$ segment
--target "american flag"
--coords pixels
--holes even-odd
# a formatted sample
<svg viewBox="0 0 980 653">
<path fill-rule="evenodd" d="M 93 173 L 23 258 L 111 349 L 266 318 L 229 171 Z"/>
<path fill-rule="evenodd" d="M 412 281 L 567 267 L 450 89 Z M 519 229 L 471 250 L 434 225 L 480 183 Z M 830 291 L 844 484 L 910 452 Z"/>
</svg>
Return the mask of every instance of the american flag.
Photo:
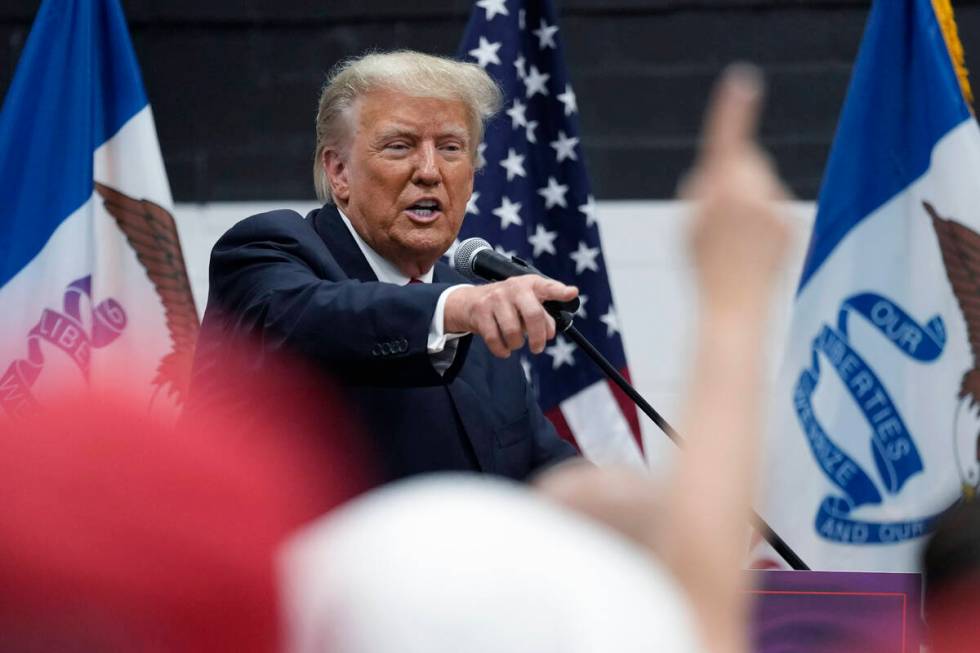
<svg viewBox="0 0 980 653">
<path fill-rule="evenodd" d="M 560 34 L 554 9 L 548 0 L 478 0 L 474 6 L 458 56 L 476 62 L 498 81 L 505 95 L 504 110 L 489 123 L 480 151 L 481 164 L 459 238 L 483 237 L 502 253 L 519 256 L 549 276 L 579 287 L 582 305 L 574 324 L 627 377 L 628 373 L 619 322 L 607 278 L 596 217 L 596 203 L 591 193 L 578 132 L 577 100 L 564 67 Z M 559 334 L 540 355 L 521 354 L 525 372 L 537 391 L 540 405 L 562 435 L 576 443 L 586 456 L 598 464 L 616 463 L 639 464 L 642 460 L 640 430 L 635 407 L 575 345 Z"/>
</svg>

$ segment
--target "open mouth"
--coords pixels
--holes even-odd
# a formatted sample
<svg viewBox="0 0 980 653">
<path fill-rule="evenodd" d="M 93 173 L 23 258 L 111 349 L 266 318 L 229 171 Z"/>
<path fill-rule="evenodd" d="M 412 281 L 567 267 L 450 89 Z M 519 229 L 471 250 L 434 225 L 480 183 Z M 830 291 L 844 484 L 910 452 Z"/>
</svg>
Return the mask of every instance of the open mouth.
<svg viewBox="0 0 980 653">
<path fill-rule="evenodd" d="M 427 220 L 433 218 L 441 209 L 440 203 L 436 200 L 425 199 L 427 200 L 421 200 L 409 206 L 406 210 L 414 217 L 421 220 Z"/>
</svg>

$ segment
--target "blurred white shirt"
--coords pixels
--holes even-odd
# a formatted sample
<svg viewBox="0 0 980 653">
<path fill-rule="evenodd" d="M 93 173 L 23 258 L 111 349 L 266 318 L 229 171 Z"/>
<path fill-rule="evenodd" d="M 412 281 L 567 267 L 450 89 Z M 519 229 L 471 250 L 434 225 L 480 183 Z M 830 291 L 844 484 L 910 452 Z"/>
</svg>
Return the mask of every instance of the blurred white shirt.
<svg viewBox="0 0 980 653">
<path fill-rule="evenodd" d="M 288 653 L 499 653 L 521 651 L 537 653 L 648 653 L 655 651 L 686 653 L 700 650 L 686 597 L 665 570 L 643 551 L 598 524 L 546 501 L 521 486 L 485 477 L 444 474 L 408 480 L 372 492 L 306 528 L 289 543 L 282 557 Z"/>
</svg>

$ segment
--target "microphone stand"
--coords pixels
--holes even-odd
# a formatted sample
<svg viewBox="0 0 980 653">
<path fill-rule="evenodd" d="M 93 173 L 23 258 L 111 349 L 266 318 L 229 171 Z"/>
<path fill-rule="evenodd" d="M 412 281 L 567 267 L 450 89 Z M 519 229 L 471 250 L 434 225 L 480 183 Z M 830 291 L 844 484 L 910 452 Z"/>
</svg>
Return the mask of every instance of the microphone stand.
<svg viewBox="0 0 980 653">
<path fill-rule="evenodd" d="M 648 416 L 676 445 L 682 446 L 683 440 L 677 432 L 636 390 L 600 352 L 573 326 L 574 313 L 579 305 L 577 300 L 572 302 L 544 301 L 543 306 L 555 320 L 557 330 L 568 335 L 598 366 L 602 371 L 618 385 L 642 412 Z M 454 256 L 454 266 L 466 276 L 492 281 L 499 281 L 515 274 L 536 274 L 548 278 L 530 263 L 516 256 L 510 256 L 508 264 L 516 264 L 517 271 L 493 265 L 481 271 L 474 270 L 472 265 L 476 254 L 485 249 L 492 251 L 488 242 L 474 238 L 464 242 L 476 241 L 463 258 L 463 264 L 458 263 L 460 251 Z M 806 570 L 810 569 L 788 544 L 779 536 L 757 512 L 752 509 L 751 516 L 754 527 L 770 545 L 794 570 Z"/>
<path fill-rule="evenodd" d="M 639 393 L 619 372 L 573 325 L 573 316 L 571 312 L 559 310 L 549 302 L 545 302 L 545 307 L 555 319 L 557 329 L 566 335 L 587 354 L 600 369 L 622 389 L 641 411 L 645 414 L 678 446 L 683 446 L 683 438 Z M 753 508 L 751 515 L 753 525 L 760 534 L 781 557 L 795 570 L 811 570 L 798 555 L 768 524 Z"/>
</svg>

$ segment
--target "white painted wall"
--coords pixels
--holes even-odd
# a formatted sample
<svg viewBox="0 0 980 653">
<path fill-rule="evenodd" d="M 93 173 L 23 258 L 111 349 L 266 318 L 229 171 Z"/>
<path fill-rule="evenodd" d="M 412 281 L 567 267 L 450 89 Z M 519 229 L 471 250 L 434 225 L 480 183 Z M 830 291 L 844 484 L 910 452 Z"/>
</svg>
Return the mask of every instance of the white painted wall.
<svg viewBox="0 0 980 653">
<path fill-rule="evenodd" d="M 613 292 L 621 322 L 628 360 L 635 385 L 653 406 L 676 426 L 697 319 L 693 272 L 686 245 L 687 206 L 677 201 L 619 201 L 599 203 L 599 224 Z M 176 215 L 195 298 L 202 315 L 207 296 L 209 251 L 220 235 L 239 220 L 253 214 L 277 208 L 293 208 L 303 215 L 314 206 L 306 202 L 278 202 L 270 203 L 219 203 L 203 205 L 178 204 Z M 792 250 L 781 273 L 780 282 L 773 300 L 773 321 L 769 343 L 770 371 L 775 374 L 788 322 L 793 295 L 812 226 L 814 204 L 799 201 L 788 206 L 794 225 Z M 673 447 L 652 423 L 643 418 L 648 457 L 657 469 L 669 458 Z"/>
</svg>

